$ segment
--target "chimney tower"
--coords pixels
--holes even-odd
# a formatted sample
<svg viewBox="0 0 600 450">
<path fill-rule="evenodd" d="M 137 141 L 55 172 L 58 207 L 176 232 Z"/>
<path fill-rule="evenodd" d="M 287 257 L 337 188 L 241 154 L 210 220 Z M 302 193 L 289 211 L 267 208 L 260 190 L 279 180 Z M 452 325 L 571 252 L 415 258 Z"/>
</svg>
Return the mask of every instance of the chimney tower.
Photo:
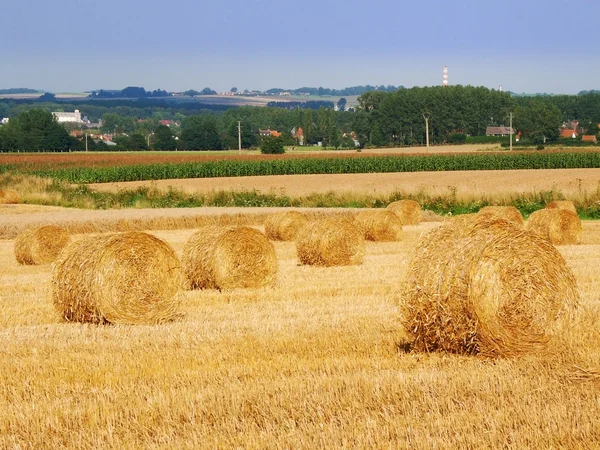
<svg viewBox="0 0 600 450">
<path fill-rule="evenodd" d="M 448 87 L 448 67 L 446 66 L 444 66 L 443 71 L 443 87 Z"/>
</svg>

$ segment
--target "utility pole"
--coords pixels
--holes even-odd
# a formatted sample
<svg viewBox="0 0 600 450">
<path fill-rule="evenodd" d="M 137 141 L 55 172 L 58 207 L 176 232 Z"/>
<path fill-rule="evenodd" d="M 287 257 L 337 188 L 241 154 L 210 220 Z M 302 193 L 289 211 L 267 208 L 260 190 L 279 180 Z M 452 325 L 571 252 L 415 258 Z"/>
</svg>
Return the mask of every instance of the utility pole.
<svg viewBox="0 0 600 450">
<path fill-rule="evenodd" d="M 509 150 L 512 151 L 512 145 L 513 141 L 512 136 L 513 132 L 512 123 L 512 111 L 510 114 L 510 129 L 509 131 L 510 135 L 510 139 Z"/>
<path fill-rule="evenodd" d="M 426 128 L 426 147 L 429 148 L 429 116 L 424 114 L 423 113 L 424 120 L 425 118 Z"/>
<path fill-rule="evenodd" d="M 238 151 L 240 155 L 241 153 L 241 121 L 238 121 Z"/>
<path fill-rule="evenodd" d="M 87 153 L 88 150 L 88 136 L 86 131 L 85 136 L 85 149 Z"/>
</svg>

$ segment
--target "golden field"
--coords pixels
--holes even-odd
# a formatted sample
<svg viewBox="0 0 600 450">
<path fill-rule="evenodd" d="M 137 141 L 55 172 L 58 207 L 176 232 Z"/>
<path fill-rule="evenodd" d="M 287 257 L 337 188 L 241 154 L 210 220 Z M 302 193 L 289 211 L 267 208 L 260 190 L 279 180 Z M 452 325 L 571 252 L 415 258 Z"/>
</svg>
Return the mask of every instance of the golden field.
<svg viewBox="0 0 600 450">
<path fill-rule="evenodd" d="M 577 317 L 546 355 L 494 360 L 445 354 L 407 353 L 398 315 L 401 287 L 411 253 L 422 233 L 438 225 L 428 222 L 405 228 L 402 241 L 393 243 L 367 243 L 365 262 L 359 266 L 322 268 L 298 265 L 294 243 L 274 243 L 279 263 L 278 284 L 273 288 L 254 290 L 180 292 L 182 317 L 171 323 L 154 326 L 100 326 L 62 323 L 50 300 L 50 266 L 18 266 L 13 253 L 14 239 L 0 241 L 0 448 L 116 448 L 120 449 L 251 448 L 600 448 L 600 293 L 600 222 L 585 222 L 582 245 L 558 247 L 577 278 L 583 304 Z M 179 255 L 194 229 L 151 232 L 169 242 Z M 54 214 L 78 216 L 77 210 L 61 210 Z M 256 217 L 247 216 L 248 223 L 256 222 Z M 28 216 L 12 214 L 10 220 Z"/>
</svg>

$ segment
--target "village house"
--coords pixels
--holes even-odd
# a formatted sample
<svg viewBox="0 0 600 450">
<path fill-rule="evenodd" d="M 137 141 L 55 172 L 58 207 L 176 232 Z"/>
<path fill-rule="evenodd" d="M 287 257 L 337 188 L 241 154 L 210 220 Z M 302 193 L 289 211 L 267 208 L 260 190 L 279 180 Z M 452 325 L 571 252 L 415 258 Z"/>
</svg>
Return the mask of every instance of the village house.
<svg viewBox="0 0 600 450">
<path fill-rule="evenodd" d="M 597 137 L 594 135 L 586 135 L 582 136 L 582 142 L 590 142 L 596 144 L 597 144 Z"/>
<path fill-rule="evenodd" d="M 486 128 L 486 136 L 500 136 L 498 137 L 510 136 L 512 132 L 514 134 L 514 130 L 509 127 L 501 126 L 490 126 Z"/>
<path fill-rule="evenodd" d="M 578 133 L 576 129 L 562 129 L 560 133 L 560 138 L 564 138 L 569 139 L 569 138 L 576 139 L 578 135 Z"/>
<path fill-rule="evenodd" d="M 269 129 L 263 130 L 259 129 L 259 132 L 260 136 L 267 136 L 280 137 L 282 133 L 275 130 L 271 130 Z"/>
<path fill-rule="evenodd" d="M 73 112 L 52 112 L 52 114 L 55 118 L 58 123 L 83 123 L 80 111 L 76 110 Z"/>
</svg>

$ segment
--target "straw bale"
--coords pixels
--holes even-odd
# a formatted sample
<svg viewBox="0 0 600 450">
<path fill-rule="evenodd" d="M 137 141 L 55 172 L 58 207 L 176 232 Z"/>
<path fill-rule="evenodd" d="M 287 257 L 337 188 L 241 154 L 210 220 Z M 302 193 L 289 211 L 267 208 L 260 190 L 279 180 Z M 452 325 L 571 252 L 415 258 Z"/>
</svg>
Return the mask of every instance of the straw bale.
<svg viewBox="0 0 600 450">
<path fill-rule="evenodd" d="M 264 222 L 265 234 L 269 239 L 279 241 L 291 241 L 295 240 L 299 232 L 308 222 L 307 216 L 303 213 L 296 211 L 284 211 L 270 214 Z"/>
<path fill-rule="evenodd" d="M 387 209 L 395 213 L 401 220 L 403 225 L 412 225 L 420 223 L 422 219 L 422 213 L 420 205 L 416 201 L 412 200 L 399 200 L 389 204 L 386 209 Z"/>
<path fill-rule="evenodd" d="M 64 228 L 53 225 L 45 225 L 26 229 L 17 236 L 15 240 L 14 251 L 17 262 L 26 265 L 40 265 L 52 263 L 56 258 L 62 249 L 68 245 L 70 241 L 70 236 Z"/>
<path fill-rule="evenodd" d="M 199 229 L 185 244 L 182 262 L 189 289 L 216 289 L 257 288 L 273 285 L 276 280 L 278 269 L 278 264 L 273 244 L 258 230 L 248 227 L 229 227 L 207 226 Z"/>
<path fill-rule="evenodd" d="M 365 240 L 374 241 L 400 241 L 402 234 L 402 223 L 399 217 L 390 210 L 365 210 L 358 213 L 355 217 L 356 225 L 363 232 Z"/>
<path fill-rule="evenodd" d="M 576 213 L 566 209 L 540 209 L 531 214 L 526 224 L 526 229 L 535 233 L 548 240 L 555 245 L 566 245 L 579 244 L 581 240 L 582 230 L 582 223 Z"/>
<path fill-rule="evenodd" d="M 0 204 L 16 204 L 20 203 L 20 197 L 18 193 L 14 190 L 10 189 L 5 189 L 7 190 L 0 190 Z"/>
<path fill-rule="evenodd" d="M 579 303 L 579 294 L 573 274 L 560 254 L 549 242 L 502 219 L 486 221 L 479 220 L 464 224 L 448 222 L 422 237 L 415 251 L 403 291 L 403 301 L 400 307 L 402 322 L 412 342 L 413 349 L 419 351 L 445 351 L 466 354 L 479 354 L 491 357 L 520 355 L 534 351 L 543 351 L 552 336 L 557 336 L 561 320 L 569 318 Z"/>
<path fill-rule="evenodd" d="M 486 206 L 479 210 L 478 215 L 483 218 L 488 219 L 494 219 L 499 218 L 507 220 L 520 227 L 523 225 L 524 220 L 520 212 L 516 207 L 512 206 Z"/>
<path fill-rule="evenodd" d="M 547 209 L 565 209 L 577 214 L 577 210 L 573 202 L 572 201 L 564 200 L 557 200 L 549 203 L 546 206 Z"/>
<path fill-rule="evenodd" d="M 352 220 L 336 218 L 323 219 L 309 223 L 300 233 L 296 242 L 296 247 L 298 258 L 301 264 L 321 266 L 342 266 L 362 264 L 365 250 L 365 243 L 363 234 Z"/>
<path fill-rule="evenodd" d="M 60 254 L 53 267 L 52 278 L 54 305 L 66 321 L 131 324 L 151 324 L 172 320 L 176 315 L 179 304 L 177 293 L 182 281 L 179 261 L 173 250 L 167 243 L 156 237 L 142 232 L 127 232 L 104 235 L 91 236 L 71 244 Z"/>
</svg>

